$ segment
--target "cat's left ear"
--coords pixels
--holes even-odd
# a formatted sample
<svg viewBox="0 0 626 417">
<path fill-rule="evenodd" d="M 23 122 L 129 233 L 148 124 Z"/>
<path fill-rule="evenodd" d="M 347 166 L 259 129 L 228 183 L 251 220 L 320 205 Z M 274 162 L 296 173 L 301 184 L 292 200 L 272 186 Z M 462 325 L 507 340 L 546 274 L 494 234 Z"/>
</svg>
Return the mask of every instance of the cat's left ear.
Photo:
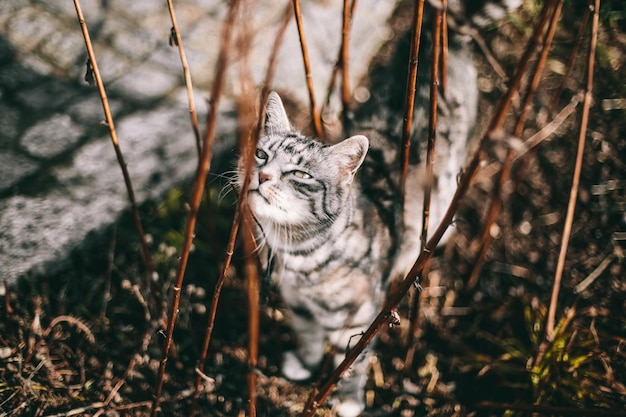
<svg viewBox="0 0 626 417">
<path fill-rule="evenodd" d="M 290 132 L 292 129 L 284 107 L 282 101 L 276 92 L 271 92 L 268 98 L 264 126 L 265 134 L 268 135 L 286 133 Z"/>
<path fill-rule="evenodd" d="M 369 141 L 364 135 L 355 135 L 331 147 L 332 154 L 335 158 L 339 166 L 339 172 L 343 180 L 347 182 L 351 182 L 356 172 L 363 162 L 369 147 Z"/>
</svg>

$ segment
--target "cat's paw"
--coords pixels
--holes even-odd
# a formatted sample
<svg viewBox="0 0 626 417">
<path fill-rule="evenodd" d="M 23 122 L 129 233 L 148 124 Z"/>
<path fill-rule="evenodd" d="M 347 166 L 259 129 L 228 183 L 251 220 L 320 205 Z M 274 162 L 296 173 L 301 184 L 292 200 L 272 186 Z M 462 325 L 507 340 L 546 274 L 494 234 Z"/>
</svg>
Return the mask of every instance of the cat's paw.
<svg viewBox="0 0 626 417">
<path fill-rule="evenodd" d="M 353 399 L 344 399 L 336 404 L 334 408 L 336 411 L 338 416 L 343 417 L 356 417 L 360 415 L 364 409 L 364 404 Z"/>
<path fill-rule="evenodd" d="M 302 381 L 311 378 L 312 374 L 309 370 L 305 368 L 300 360 L 297 356 L 294 351 L 286 351 L 283 355 L 282 373 L 289 379 L 293 381 Z"/>
</svg>

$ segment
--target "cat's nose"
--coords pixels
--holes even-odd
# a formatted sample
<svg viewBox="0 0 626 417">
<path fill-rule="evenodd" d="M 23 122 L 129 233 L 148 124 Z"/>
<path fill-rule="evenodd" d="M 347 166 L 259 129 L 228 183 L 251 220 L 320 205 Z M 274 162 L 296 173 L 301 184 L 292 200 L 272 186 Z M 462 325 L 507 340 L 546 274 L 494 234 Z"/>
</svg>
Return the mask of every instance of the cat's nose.
<svg viewBox="0 0 626 417">
<path fill-rule="evenodd" d="M 259 183 L 261 184 L 271 179 L 272 178 L 270 174 L 266 173 L 261 171 L 260 173 L 259 171 Z"/>
</svg>

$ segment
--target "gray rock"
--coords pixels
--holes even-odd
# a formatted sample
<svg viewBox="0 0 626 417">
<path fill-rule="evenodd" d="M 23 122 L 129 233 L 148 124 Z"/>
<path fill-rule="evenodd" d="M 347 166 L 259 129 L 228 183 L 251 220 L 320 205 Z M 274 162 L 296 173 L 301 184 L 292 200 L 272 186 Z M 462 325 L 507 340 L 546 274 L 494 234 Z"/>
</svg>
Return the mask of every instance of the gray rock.
<svg viewBox="0 0 626 417">
<path fill-rule="evenodd" d="M 18 135 L 19 113 L 17 109 L 0 102 L 0 149 L 7 147 L 13 143 Z"/>
<path fill-rule="evenodd" d="M 0 192 L 4 191 L 17 183 L 25 177 L 35 172 L 38 167 L 38 163 L 24 156 L 9 150 L 4 150 L 0 152 Z M 0 233 L 2 230 L 0 227 Z"/>
<path fill-rule="evenodd" d="M 163 97 L 172 91 L 174 87 L 182 81 L 179 77 L 160 71 L 148 64 L 143 64 L 131 70 L 110 85 L 110 90 L 124 97 L 128 100 L 138 102 L 142 102 L 159 99 Z"/>
<path fill-rule="evenodd" d="M 59 155 L 73 148 L 82 136 L 84 132 L 82 127 L 72 122 L 70 116 L 63 114 L 56 114 L 49 118 L 40 122 L 31 128 L 27 130 L 20 140 L 20 146 L 32 156 L 39 158 L 48 159 Z"/>
</svg>

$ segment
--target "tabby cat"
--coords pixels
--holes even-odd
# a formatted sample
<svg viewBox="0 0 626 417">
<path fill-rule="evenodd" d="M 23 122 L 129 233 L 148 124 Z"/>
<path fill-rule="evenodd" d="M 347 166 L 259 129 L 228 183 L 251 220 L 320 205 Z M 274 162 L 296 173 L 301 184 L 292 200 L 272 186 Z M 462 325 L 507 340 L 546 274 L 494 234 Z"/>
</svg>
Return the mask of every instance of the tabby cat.
<svg viewBox="0 0 626 417">
<path fill-rule="evenodd" d="M 282 371 L 292 381 L 308 380 L 318 369 L 324 356 L 326 343 L 333 345 L 335 366 L 342 361 L 348 348 L 368 326 L 379 311 L 388 282 L 405 274 L 419 254 L 424 169 L 418 157 L 412 157 L 407 186 L 406 204 L 401 208 L 398 188 L 401 112 L 383 112 L 391 107 L 396 96 L 391 87 L 382 87 L 357 115 L 355 130 L 360 133 L 333 145 L 324 144 L 293 129 L 280 98 L 275 92 L 270 95 L 267 106 L 264 133 L 255 152 L 248 201 L 257 225 L 259 245 L 269 254 L 273 277 L 290 312 L 291 323 L 298 340 L 297 350 L 284 352 Z M 467 145 L 476 114 L 478 92 L 468 37 L 458 34 L 450 36 L 447 94 L 438 98 L 439 114 L 430 225 L 437 225 L 456 190 L 456 179 L 465 161 Z M 368 353 L 364 353 L 340 383 L 334 397 L 337 413 L 345 417 L 356 416 L 362 412 Z M 429 78 L 423 75 L 418 80 L 413 140 L 416 155 L 424 146 L 428 124 Z M 517 6 L 520 0 L 472 2 L 473 16 L 467 19 L 481 25 Z M 427 34 L 423 37 L 425 56 L 420 61 L 420 75 L 430 73 L 427 64 L 429 40 Z M 451 0 L 449 5 L 458 12 L 461 5 Z"/>
</svg>

